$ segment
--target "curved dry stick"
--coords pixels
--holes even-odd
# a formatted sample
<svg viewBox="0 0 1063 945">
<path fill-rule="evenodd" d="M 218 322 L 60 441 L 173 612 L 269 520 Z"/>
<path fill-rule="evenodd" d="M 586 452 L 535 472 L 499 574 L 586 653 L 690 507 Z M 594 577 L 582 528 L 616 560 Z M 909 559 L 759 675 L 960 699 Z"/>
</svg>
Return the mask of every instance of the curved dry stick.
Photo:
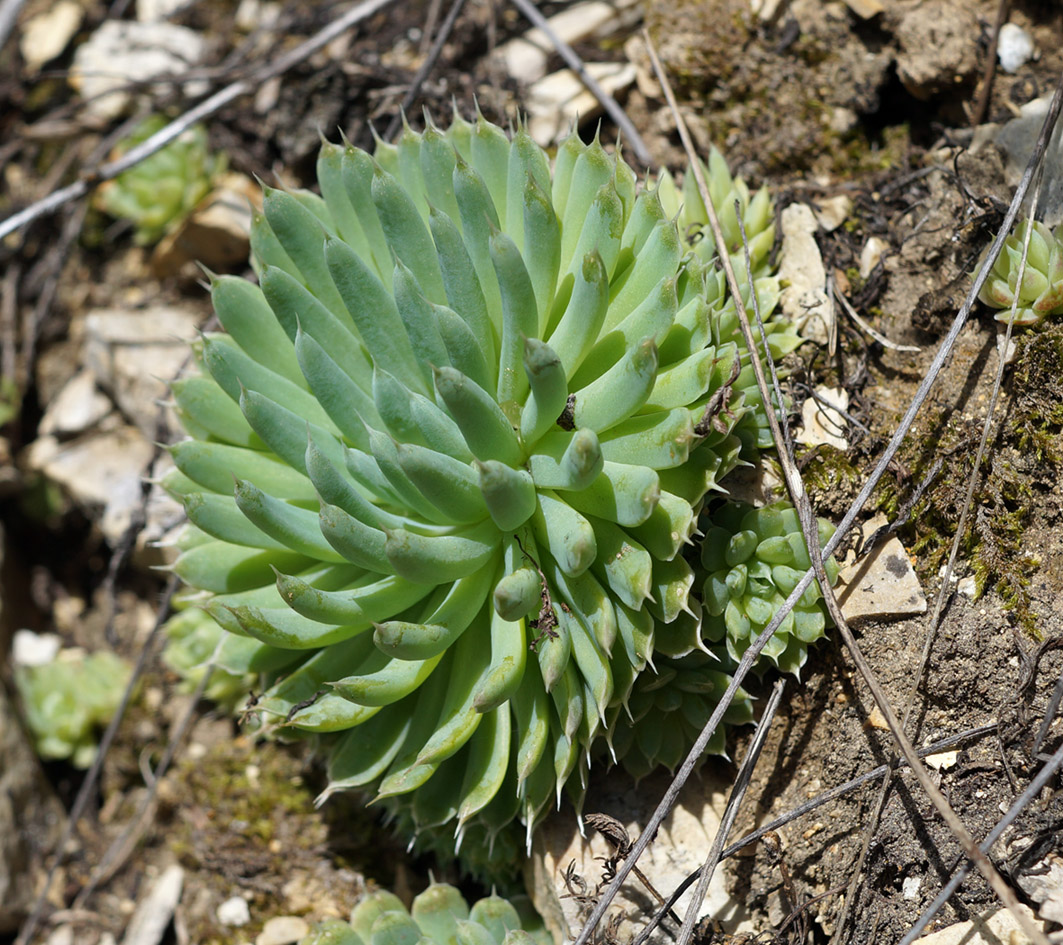
<svg viewBox="0 0 1063 945">
<path fill-rule="evenodd" d="M 970 315 L 971 310 L 1014 222 L 1063 105 L 1063 74 L 1061 76 L 1029 162 L 999 231 L 975 279 L 971 289 L 934 357 L 927 373 L 886 449 L 823 551 L 828 556 L 836 549 L 851 529 L 857 516 L 888 467 L 921 408 Z M 756 658 L 814 578 L 814 570 L 809 568 L 772 620 L 744 654 L 725 692 L 635 845 L 602 895 L 573 945 L 586 945 L 612 900 L 676 801 L 680 790 L 695 768 L 711 737 Z M 647 37 L 648 48 L 659 74 L 664 77 L 652 43 Z M 662 85 L 672 104 L 675 100 L 665 80 Z M 685 124 L 679 121 L 680 135 L 686 133 Z"/>
<path fill-rule="evenodd" d="M 197 122 L 207 117 L 241 96 L 254 92 L 264 80 L 282 74 L 360 22 L 392 4 L 396 0 L 365 0 L 313 36 L 270 64 L 256 71 L 246 78 L 235 81 L 187 111 L 165 127 L 117 159 L 89 172 L 76 182 L 58 190 L 5 219 L 0 225 L 0 240 L 36 219 L 54 211 L 68 202 L 82 197 L 98 184 L 114 178 L 165 146 Z"/>
</svg>

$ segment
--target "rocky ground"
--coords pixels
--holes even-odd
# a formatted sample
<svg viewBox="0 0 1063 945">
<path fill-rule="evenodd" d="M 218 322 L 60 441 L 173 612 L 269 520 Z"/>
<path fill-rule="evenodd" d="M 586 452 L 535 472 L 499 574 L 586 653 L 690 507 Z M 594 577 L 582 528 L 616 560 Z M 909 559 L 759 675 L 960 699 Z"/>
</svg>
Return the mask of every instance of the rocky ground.
<svg viewBox="0 0 1063 945">
<path fill-rule="evenodd" d="M 0 242 L 0 521 L 3 532 L 0 602 L 0 941 L 12 940 L 45 883 L 45 868 L 86 774 L 66 762 L 39 763 L 21 732 L 8 653 L 16 629 L 56 635 L 62 647 L 115 651 L 132 663 L 148 647 L 146 669 L 47 893 L 36 941 L 93 945 L 105 942 L 295 942 L 310 919 L 346 913 L 369 881 L 409 896 L 433 874 L 458 880 L 452 865 L 414 856 L 352 798 L 313 808 L 323 775 L 307 749 L 256 743 L 226 714 L 193 699 L 159 660 L 153 629 L 166 582 L 156 541 L 178 522 L 180 510 L 143 482 L 167 462 L 155 445 L 178 435 L 162 399 L 211 311 L 194 259 L 218 271 L 245 273 L 252 178 L 299 186 L 312 181 L 319 131 L 339 128 L 360 146 L 390 127 L 446 11 L 421 2 L 388 8 L 207 118 L 210 148 L 227 153 L 229 173 L 180 231 L 147 248 L 89 199 L 69 202 Z M 773 187 L 794 287 L 790 302 L 814 339 L 793 355 L 787 382 L 795 422 L 827 428 L 798 448 L 798 461 L 819 514 L 838 520 L 883 450 L 969 287 L 968 274 L 1000 224 L 1037 126 L 1039 105 L 1063 72 L 1063 11 L 1051 0 L 1012 0 L 997 45 L 998 0 L 710 0 L 633 3 L 581 10 L 572 45 L 622 104 L 657 165 L 683 165 L 675 123 L 650 68 L 642 26 L 661 53 L 699 147 L 715 143 L 747 180 Z M 945 617 L 919 676 L 928 601 L 933 610 L 998 366 L 998 325 L 980 306 L 865 513 L 904 522 L 874 575 L 853 578 L 874 601 L 848 604 L 859 643 L 895 707 L 918 685 L 909 731 L 918 747 L 964 736 L 931 758 L 935 780 L 976 837 L 983 837 L 1059 745 L 1058 722 L 1035 744 L 1063 659 L 1062 531 L 1063 325 L 1017 334 Z M 90 0 L 28 0 L 0 53 L 0 214 L 4 219 L 96 166 L 125 132 L 126 115 L 182 108 L 325 28 L 346 6 L 268 2 L 108 5 Z M 726 860 L 711 890 L 718 921 L 699 925 L 699 941 L 898 942 L 954 869 L 959 848 L 909 773 L 899 774 L 876 820 L 877 778 L 785 824 Z M 790 679 L 731 841 L 893 758 L 892 740 L 846 648 L 835 638 L 818 646 L 800 681 Z M 497 120 L 523 107 L 545 147 L 577 112 L 592 135 L 598 106 L 563 74 L 561 58 L 522 39 L 528 25 L 511 5 L 468 1 L 408 112 L 482 109 Z M 1063 922 L 1058 774 L 993 849 L 993 860 L 1050 931 Z M 560 935 L 594 897 L 608 843 L 578 838 L 570 811 L 543 830 L 527 873 L 533 895 Z M 648 879 L 666 893 L 702 859 L 736 769 L 723 763 L 704 770 L 641 864 Z M 617 816 L 636 835 L 669 781 L 664 774 L 635 785 L 608 771 L 594 782 L 585 809 Z M 936 922 L 956 942 L 999 904 L 982 879 L 969 877 Z M 134 52 L 167 50 L 196 82 L 151 84 Z M 1049 222 L 1063 215 L 1063 155 L 1048 161 Z M 631 891 L 619 942 L 643 925 L 653 900 Z M 817 417 L 812 391 L 844 404 L 845 416 Z M 576 861 L 576 898 L 565 899 L 560 873 Z M 876 340 L 845 313 L 842 297 L 887 341 Z M 94 83 L 126 69 L 120 97 Z M 1023 941 L 1001 924 L 977 941 Z M 751 737 L 737 732 L 729 756 L 741 762 Z M 150 778 L 172 744 L 172 764 L 156 786 Z M 750 687 L 763 705 L 775 679 L 767 676 Z M 543 4 L 548 16 L 572 5 Z"/>
</svg>

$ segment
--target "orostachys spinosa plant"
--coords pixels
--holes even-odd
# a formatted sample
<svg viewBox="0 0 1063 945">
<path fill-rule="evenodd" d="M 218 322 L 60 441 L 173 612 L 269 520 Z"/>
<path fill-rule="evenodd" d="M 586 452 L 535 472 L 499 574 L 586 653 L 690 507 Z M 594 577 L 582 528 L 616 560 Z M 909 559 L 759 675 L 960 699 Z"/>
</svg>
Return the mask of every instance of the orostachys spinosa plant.
<svg viewBox="0 0 1063 945">
<path fill-rule="evenodd" d="M 418 831 L 443 826 L 460 840 L 472 829 L 485 845 L 517 817 L 530 829 L 567 786 L 578 802 L 595 742 L 626 708 L 634 682 L 654 660 L 709 652 L 701 637 L 694 572 L 684 555 L 706 495 L 739 460 L 742 441 L 733 433 L 748 410 L 738 384 L 749 358 L 736 342 L 736 315 L 711 257 L 689 249 L 655 187 L 641 187 L 623 159 L 572 135 L 559 147 L 554 166 L 521 126 L 511 137 L 482 117 L 378 143 L 374 153 L 324 142 L 316 165 L 321 194 L 266 189 L 263 212 L 253 220 L 252 249 L 259 285 L 227 276 L 212 280 L 213 304 L 225 333 L 205 335 L 198 350 L 200 374 L 174 384 L 176 405 L 190 437 L 171 448 L 177 469 L 165 481 L 188 511 L 174 569 L 224 631 L 215 661 L 231 673 L 260 672 L 268 687 L 255 706 L 267 728 L 333 735 L 327 791 L 368 788 Z M 758 195 L 748 237 L 759 247 L 771 219 Z M 784 324 L 771 322 L 780 353 L 797 343 Z M 778 291 L 770 278 L 757 286 L 769 315 Z"/>
<path fill-rule="evenodd" d="M 1046 316 L 1063 314 L 1063 224 L 1052 230 L 1039 221 L 1028 218 L 1017 224 L 1014 232 L 1008 236 L 979 295 L 980 300 L 998 311 L 994 318 L 1005 323 L 1011 320 L 1014 305 L 1016 327 L 1037 326 Z M 1021 288 L 1019 284 L 1020 264 L 1028 233 L 1029 241 Z"/>
<path fill-rule="evenodd" d="M 331 918 L 312 927 L 298 945 L 408 945 L 419 942 L 423 945 L 552 945 L 553 941 L 525 895 L 508 900 L 494 894 L 476 902 L 470 907 L 458 889 L 448 884 L 434 882 L 414 899 L 409 911 L 394 893 L 382 889 L 369 893 L 354 907 L 349 922 Z"/>
</svg>

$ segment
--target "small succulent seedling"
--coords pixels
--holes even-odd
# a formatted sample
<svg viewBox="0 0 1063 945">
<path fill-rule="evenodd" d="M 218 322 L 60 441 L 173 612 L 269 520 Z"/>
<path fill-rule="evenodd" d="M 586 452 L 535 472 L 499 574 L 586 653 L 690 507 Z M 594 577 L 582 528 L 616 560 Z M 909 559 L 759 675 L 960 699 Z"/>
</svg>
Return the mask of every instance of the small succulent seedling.
<svg viewBox="0 0 1063 945">
<path fill-rule="evenodd" d="M 174 141 L 100 187 L 97 194 L 97 204 L 106 214 L 133 222 L 135 242 L 142 246 L 154 244 L 185 218 L 210 191 L 213 180 L 224 171 L 225 156 L 210 154 L 204 127 L 198 124 L 189 129 Z M 114 156 L 118 157 L 165 127 L 168 122 L 163 116 L 151 116 L 138 126 L 130 137 L 119 145 Z"/>
<path fill-rule="evenodd" d="M 512 901 L 494 895 L 480 900 L 470 907 L 457 889 L 447 884 L 435 883 L 415 898 L 409 912 L 394 893 L 383 891 L 369 893 L 354 909 L 348 922 L 332 919 L 318 924 L 300 941 L 299 945 L 431 945 L 552 945 L 553 940 L 524 896 Z"/>
<path fill-rule="evenodd" d="M 13 678 L 20 695 L 28 727 L 40 756 L 49 760 L 69 760 L 77 768 L 88 768 L 95 758 L 100 731 L 107 725 L 116 711 L 130 677 L 130 667 L 115 654 L 105 651 L 87 655 L 80 651 L 64 651 L 58 658 L 40 665 L 16 666 Z"/>
<path fill-rule="evenodd" d="M 725 641 L 730 656 L 736 661 L 773 618 L 811 564 L 795 509 L 782 501 L 761 509 L 737 504 L 724 504 L 713 514 L 701 544 L 701 570 L 703 613 L 702 633 L 709 641 Z M 762 651 L 762 656 L 786 672 L 797 673 L 806 660 L 808 645 L 823 636 L 826 622 L 820 586 L 812 582 Z M 835 529 L 825 519 L 817 520 L 821 548 L 830 539 Z M 838 566 L 832 557 L 823 562 L 831 585 L 837 578 Z"/>
<path fill-rule="evenodd" d="M 1014 325 L 1018 327 L 1038 325 L 1046 316 L 1063 314 L 1063 228 L 1059 226 L 1053 231 L 1039 221 L 1026 219 L 1017 226 L 1014 233 L 1008 236 L 988 278 L 979 294 L 979 299 L 990 307 L 1001 310 L 994 317 L 1005 324 L 1012 319 L 1012 309 L 1015 305 Z M 1021 288 L 1018 287 L 1020 264 L 1027 234 L 1031 227 L 1028 252 Z"/>
</svg>

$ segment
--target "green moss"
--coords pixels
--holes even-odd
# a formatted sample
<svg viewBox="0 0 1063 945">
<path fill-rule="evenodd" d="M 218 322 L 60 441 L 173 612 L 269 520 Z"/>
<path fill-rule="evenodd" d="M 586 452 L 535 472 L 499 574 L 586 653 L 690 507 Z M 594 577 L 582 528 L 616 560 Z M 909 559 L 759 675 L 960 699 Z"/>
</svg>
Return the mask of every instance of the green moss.
<svg viewBox="0 0 1063 945">
<path fill-rule="evenodd" d="M 1012 383 L 1017 396 L 1007 422 L 1007 434 L 1021 452 L 1034 454 L 1038 462 L 1046 461 L 1055 465 L 1063 464 L 1063 325 L 1053 321 L 1042 331 L 1028 332 L 1018 338 L 1017 361 Z"/>
</svg>

